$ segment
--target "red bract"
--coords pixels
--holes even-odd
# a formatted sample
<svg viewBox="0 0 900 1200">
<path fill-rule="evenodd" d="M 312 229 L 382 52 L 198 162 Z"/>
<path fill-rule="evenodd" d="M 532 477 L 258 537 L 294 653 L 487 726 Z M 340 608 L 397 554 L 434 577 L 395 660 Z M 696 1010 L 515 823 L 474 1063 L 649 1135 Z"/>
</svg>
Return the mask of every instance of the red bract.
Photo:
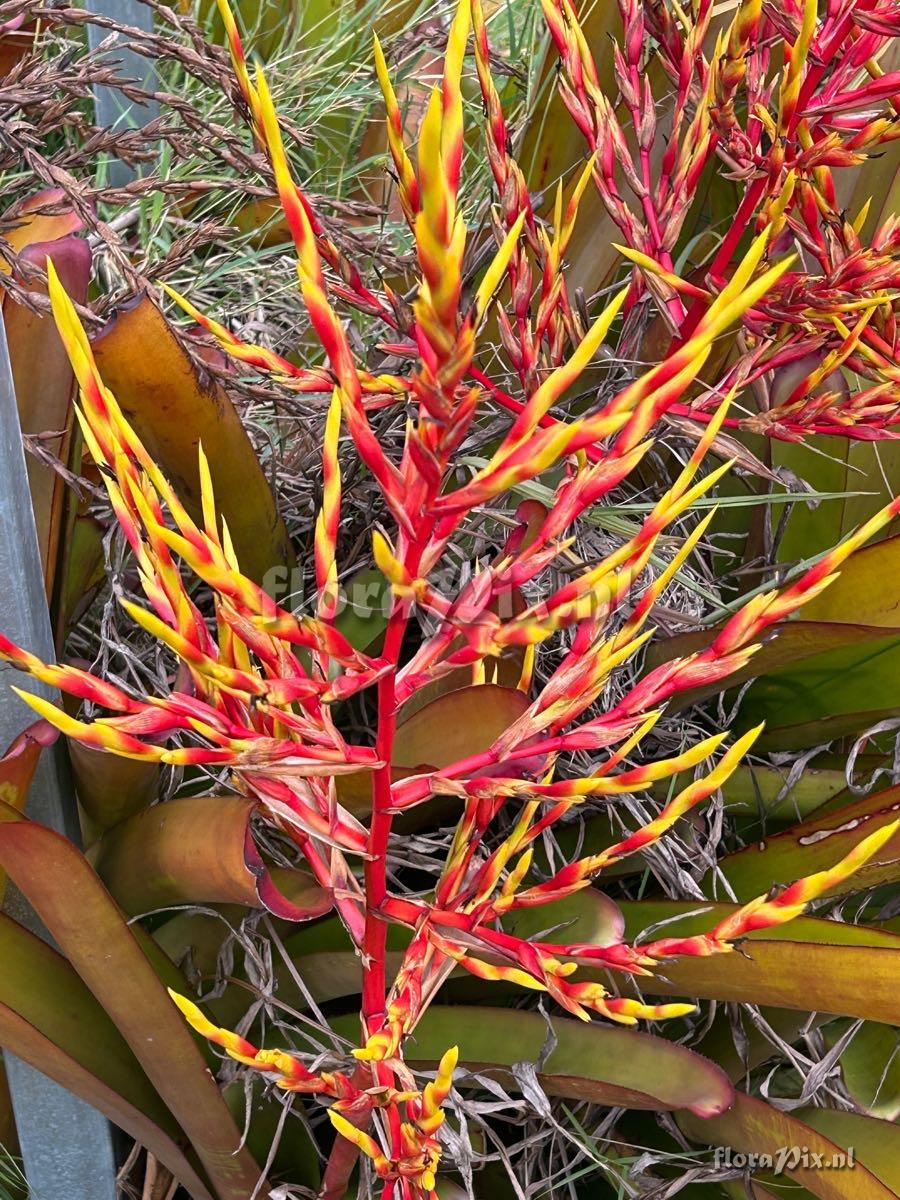
<svg viewBox="0 0 900 1200">
<path fill-rule="evenodd" d="M 723 679 L 750 661 L 764 633 L 822 591 L 845 559 L 900 511 L 896 500 L 789 587 L 754 596 L 725 624 L 707 648 L 651 670 L 597 715 L 610 678 L 647 641 L 652 607 L 708 527 L 702 519 L 651 581 L 646 572 L 660 539 L 728 469 L 702 470 L 729 406 L 720 403 L 687 463 L 631 538 L 533 603 L 505 603 L 569 550 L 572 523 L 626 478 L 650 448 L 655 422 L 684 403 L 717 338 L 740 319 L 753 331 L 793 302 L 792 260 L 766 265 L 773 238 L 798 221 L 798 162 L 784 178 L 760 157 L 765 121 L 753 115 L 752 136 L 738 124 L 735 94 L 745 85 L 759 102 L 770 93 L 751 54 L 763 19 L 754 5 L 742 5 L 713 70 L 701 55 L 710 6 L 702 5 L 692 33 L 630 4 L 616 70 L 640 141 L 637 165 L 593 69 L 571 7 L 548 4 L 547 17 L 566 64 L 565 96 L 597 155 L 590 168 L 655 288 L 663 280 L 667 312 L 682 325 L 681 339 L 662 362 L 577 420 L 554 421 L 549 412 L 588 367 L 620 311 L 638 296 L 639 284 L 623 290 L 582 334 L 568 302 L 562 263 L 586 174 L 549 230 L 537 219 L 507 143 L 480 6 L 473 7 L 477 69 L 487 109 L 489 160 L 503 199 L 497 249 L 470 300 L 462 287 L 467 231 L 458 206 L 464 130 L 461 79 L 470 23 L 469 0 L 461 1 L 450 29 L 443 79 L 429 101 L 412 164 L 381 49 L 375 47 L 402 207 L 414 235 L 420 278 L 407 329 L 390 292 L 369 291 L 330 240 L 292 175 L 264 75 L 249 76 L 233 18 L 221 0 L 237 75 L 258 143 L 269 159 L 296 249 L 300 291 L 326 362 L 308 370 L 239 340 L 185 303 L 230 354 L 301 389 L 332 392 L 322 447 L 323 501 L 315 532 L 316 612 L 302 617 L 280 607 L 241 571 L 201 451 L 202 521 L 193 520 L 102 382 L 76 312 L 50 268 L 52 304 L 80 386 L 83 431 L 134 557 L 149 608 L 124 602 L 133 619 L 180 658 L 188 684 L 165 696 L 137 697 L 76 668 L 47 666 L 4 639 L 0 651 L 8 662 L 109 713 L 84 723 L 30 694 L 22 698 L 66 734 L 111 753 L 178 764 L 220 764 L 297 848 L 340 915 L 360 958 L 363 1026 L 346 1072 L 317 1072 L 285 1050 L 263 1050 L 209 1022 L 189 1000 L 176 1000 L 193 1026 L 243 1064 L 274 1076 L 279 1087 L 327 1098 L 339 1137 L 326 1179 L 336 1195 L 357 1151 L 368 1156 L 388 1198 L 433 1196 L 443 1112 L 457 1055 L 449 1049 L 433 1082 L 419 1090 L 403 1061 L 405 1041 L 453 968 L 547 992 L 561 1007 L 586 1020 L 594 1013 L 625 1024 L 685 1015 L 691 1004 L 646 1005 L 578 974 L 582 964 L 641 977 L 666 956 L 723 954 L 746 932 L 781 924 L 865 862 L 895 832 L 893 824 L 864 839 L 836 866 L 746 905 L 702 936 L 600 946 L 522 939 L 503 926 L 510 913 L 558 900 L 588 886 L 605 867 L 650 845 L 725 781 L 760 731 L 736 739 L 704 775 L 676 792 L 656 818 L 610 847 L 540 877 L 531 869 L 535 841 L 583 799 L 636 792 L 695 768 L 718 754 L 727 737 L 718 734 L 669 759 L 631 764 L 671 697 Z M 440 768 L 395 771 L 397 710 L 438 679 L 465 668 L 476 685 L 515 652 L 522 656 L 520 714 L 484 749 Z M 719 261 L 708 289 L 693 287 L 687 313 L 669 255 L 699 170 L 716 145 L 741 155 L 767 217 L 740 262 Z M 379 654 L 359 653 L 335 628 L 343 434 L 380 488 L 393 528 L 373 535 L 373 561 L 391 586 L 387 631 Z M 387 861 L 394 817 L 436 796 L 454 797 L 460 808 L 456 833 L 432 894 L 406 894 L 389 883 Z M 458 448 L 496 392 L 474 363 L 479 334 L 505 280 L 513 302 L 498 318 L 522 395 L 500 396 L 516 412 L 485 465 L 460 482 Z M 477 508 L 504 504 L 516 516 L 509 540 L 454 593 L 437 583 L 451 541 Z M 406 376 L 373 376 L 357 363 L 332 298 L 347 298 L 401 332 L 413 365 Z M 809 7 L 778 92 L 777 129 L 809 128 L 810 145 L 834 108 L 805 67 L 811 35 Z M 680 89 L 674 130 L 657 187 L 648 155 L 657 135 L 640 67 L 643 39 L 654 28 Z M 347 740 L 332 714 L 335 703 L 370 687 L 378 694 L 374 745 Z M 394 460 L 381 445 L 370 417 L 399 394 L 411 411 L 401 454 Z M 365 825 L 341 804 L 336 780 L 362 771 L 371 778 L 371 815 Z M 531 693 L 531 666 L 536 646 L 553 637 L 565 647 L 551 676 Z M 511 503 L 511 491 L 555 469 L 552 506 Z M 412 938 L 394 979 L 386 976 L 387 923 L 408 926 Z M 185 568 L 200 579 L 215 601 L 210 625 L 183 581 Z M 410 658 L 400 659 L 405 635 L 416 610 L 428 616 L 428 629 Z M 613 182 L 617 162 L 641 201 L 641 215 L 627 213 Z M 868 346 L 868 322 L 856 337 L 840 332 L 845 362 Z M 752 350 L 734 380 L 760 370 L 765 355 Z M 578 776 L 571 755 L 591 752 L 591 773 Z M 832 99 L 846 89 L 846 70 L 826 82 Z M 795 422 L 804 416 L 799 393 L 785 404 Z M 860 287 L 845 259 L 846 286 Z"/>
</svg>

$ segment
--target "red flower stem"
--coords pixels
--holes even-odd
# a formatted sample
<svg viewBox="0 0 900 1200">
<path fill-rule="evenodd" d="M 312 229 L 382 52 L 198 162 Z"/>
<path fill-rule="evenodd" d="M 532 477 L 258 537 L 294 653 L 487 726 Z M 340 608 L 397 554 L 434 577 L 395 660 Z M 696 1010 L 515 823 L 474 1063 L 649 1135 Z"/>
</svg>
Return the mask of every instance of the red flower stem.
<svg viewBox="0 0 900 1200">
<path fill-rule="evenodd" d="M 391 828 L 391 763 L 396 725 L 395 681 L 400 649 L 407 618 L 402 608 L 396 605 L 390 617 L 384 645 L 384 657 L 393 667 L 379 681 L 377 688 L 378 718 L 376 737 L 376 752 L 383 765 L 373 773 L 373 802 L 368 847 L 369 857 L 365 863 L 366 917 L 363 945 L 363 975 L 362 1010 L 365 1038 L 377 1031 L 383 1020 L 386 989 L 385 968 L 386 924 L 377 913 L 386 894 L 388 840 Z"/>
<path fill-rule="evenodd" d="M 518 414 L 524 410 L 525 404 L 495 385 L 476 366 L 469 369 L 469 375 L 477 382 L 491 392 L 494 399 L 506 410 Z M 696 410 L 687 404 L 673 403 L 667 407 L 666 412 L 708 423 L 714 414 Z M 606 450 L 597 446 L 586 447 L 587 457 L 594 462 L 605 461 L 609 456 Z M 557 419 L 549 415 L 545 415 L 537 422 L 541 428 L 550 428 L 560 423 Z M 722 425 L 734 428 L 740 428 L 740 420 L 736 418 L 726 418 Z"/>
<path fill-rule="evenodd" d="M 714 280 L 722 278 L 724 271 L 730 263 L 755 209 L 765 190 L 767 181 L 763 176 L 753 181 L 745 195 L 735 215 L 734 221 L 723 240 L 707 274 Z M 706 304 L 698 298 L 691 307 L 681 326 L 678 337 L 672 340 L 669 350 L 670 354 L 685 344 L 696 328 L 706 310 Z"/>
</svg>

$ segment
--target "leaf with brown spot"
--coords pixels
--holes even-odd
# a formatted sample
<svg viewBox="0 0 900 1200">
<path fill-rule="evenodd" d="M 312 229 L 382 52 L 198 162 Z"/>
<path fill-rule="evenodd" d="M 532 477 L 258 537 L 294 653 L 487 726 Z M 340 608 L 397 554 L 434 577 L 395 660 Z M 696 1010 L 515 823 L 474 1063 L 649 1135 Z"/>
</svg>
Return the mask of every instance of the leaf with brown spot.
<svg viewBox="0 0 900 1200">
<path fill-rule="evenodd" d="M 747 901 L 766 891 L 773 881 L 797 879 L 827 868 L 847 854 L 859 839 L 897 820 L 900 815 L 900 785 L 828 811 L 827 815 L 810 819 L 722 858 L 716 868 L 729 882 L 738 901 Z M 872 858 L 841 884 L 825 895 L 845 894 L 900 880 L 900 832 L 887 842 Z"/>
</svg>

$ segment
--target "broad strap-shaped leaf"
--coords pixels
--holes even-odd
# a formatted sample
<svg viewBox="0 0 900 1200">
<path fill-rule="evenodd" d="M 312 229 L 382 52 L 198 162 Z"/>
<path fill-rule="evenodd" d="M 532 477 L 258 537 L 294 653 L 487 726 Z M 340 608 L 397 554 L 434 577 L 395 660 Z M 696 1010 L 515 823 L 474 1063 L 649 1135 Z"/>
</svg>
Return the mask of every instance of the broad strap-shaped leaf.
<svg viewBox="0 0 900 1200">
<path fill-rule="evenodd" d="M 56 740 L 57 732 L 45 720 L 39 720 L 28 727 L 11 743 L 0 760 L 0 801 L 20 812 L 24 811 L 29 789 L 43 748 Z M 0 905 L 5 892 L 6 880 L 5 873 L 0 869 Z"/>
<path fill-rule="evenodd" d="M 242 571 L 258 581 L 275 568 L 282 576 L 268 579 L 274 592 L 287 583 L 287 569 L 294 555 L 267 479 L 238 414 L 222 387 L 202 377 L 165 318 L 146 296 L 140 296 L 119 310 L 92 341 L 92 349 L 103 381 L 116 398 L 130 423 L 193 515 L 199 515 L 201 505 L 198 448 L 201 442 L 211 468 L 217 504 L 232 536 Z"/>
<path fill-rule="evenodd" d="M 803 819 L 847 790 L 844 770 L 807 768 L 800 777 L 788 788 L 788 767 L 779 768 L 763 763 L 741 764 L 724 783 L 720 789 L 727 814 L 744 828 L 764 818 L 768 826 L 772 821 L 782 825 Z M 684 786 L 690 781 L 688 774 L 677 776 L 676 786 Z M 660 785 L 658 794 L 664 799 L 666 794 Z"/>
<path fill-rule="evenodd" d="M 439 696 L 421 708 L 416 708 L 407 719 L 398 725 L 394 742 L 393 773 L 397 780 L 426 768 L 438 769 L 486 750 L 528 707 L 529 697 L 519 689 L 493 684 L 481 684 L 460 688 Z M 360 772 L 339 777 L 336 782 L 340 801 L 355 814 L 367 812 L 371 801 L 371 774 Z"/>
<path fill-rule="evenodd" d="M 894 1193 L 900 1195 L 900 1129 L 895 1122 L 879 1119 L 858 1113 L 809 1106 L 797 1110 L 794 1115 L 824 1136 L 842 1146 L 853 1147 L 854 1159 L 878 1178 Z"/>
<path fill-rule="evenodd" d="M 504 1085 L 517 1088 L 512 1069 L 516 1064 L 538 1064 L 538 1080 L 549 1095 L 589 1100 L 601 1104 L 662 1111 L 685 1109 L 702 1116 L 724 1112 L 732 1102 L 732 1087 L 725 1074 L 714 1063 L 674 1043 L 645 1032 L 564 1018 L 547 1021 L 537 1013 L 494 1008 L 431 1006 L 419 1022 L 407 1048 L 407 1061 L 424 1065 L 438 1061 L 449 1045 L 459 1045 L 461 1066 L 502 1078 Z M 353 1018 L 338 1018 L 334 1028 L 355 1037 Z M 556 1044 L 542 1062 L 542 1051 L 551 1033 Z"/>
<path fill-rule="evenodd" d="M 91 852 L 94 867 L 116 901 L 131 915 L 183 903 L 231 903 L 264 908 L 286 920 L 301 921 L 320 916 L 331 908 L 331 897 L 305 872 L 278 869 L 274 875 L 266 868 L 253 839 L 249 820 L 258 806 L 255 800 L 234 794 L 176 798 L 138 813 L 105 835 Z"/>
<path fill-rule="evenodd" d="M 684 708 L 726 688 L 731 689 L 750 679 L 772 676 L 787 678 L 789 667 L 796 671 L 801 665 L 814 664 L 819 657 L 850 648 L 858 648 L 865 643 L 882 644 L 887 639 L 884 627 L 854 622 L 791 620 L 778 627 L 775 634 L 750 659 L 746 666 L 728 676 L 725 682 L 686 691 L 676 698 L 677 708 Z M 677 657 L 691 654 L 704 648 L 712 641 L 721 625 L 713 629 L 681 634 L 654 644 L 647 654 L 648 669 Z"/>
<path fill-rule="evenodd" d="M 896 581 L 900 568 L 900 534 L 864 547 L 857 551 L 843 568 L 837 580 L 805 607 L 804 616 L 807 620 L 844 623 L 859 623 L 891 630 L 900 630 L 900 600 L 897 593 Z"/>
<path fill-rule="evenodd" d="M 72 739 L 66 739 L 79 803 L 89 819 L 93 836 L 98 836 L 148 807 L 158 798 L 162 768 L 156 763 L 116 757 Z"/>
<path fill-rule="evenodd" d="M 240 1148 L 240 1136 L 193 1037 L 169 999 L 165 989 L 119 909 L 80 852 L 61 835 L 22 817 L 17 811 L 5 805 L 0 806 L 0 865 L 29 901 L 65 955 L 113 1021 L 194 1148 L 220 1200 L 245 1200 L 259 1181 L 259 1171 L 248 1153 Z"/>
<path fill-rule="evenodd" d="M 771 461 L 774 469 L 785 469 L 799 476 L 818 492 L 841 496 L 816 505 L 792 504 L 778 548 L 779 562 L 790 563 L 826 551 L 879 509 L 884 502 L 900 491 L 900 448 L 891 439 L 870 442 L 829 438 L 828 454 L 821 453 L 822 443 L 814 438 L 805 443 L 771 439 Z M 876 160 L 872 158 L 859 176 L 862 187 L 869 189 L 870 169 L 875 168 Z M 868 599 L 863 600 L 864 577 L 856 591 L 862 602 L 860 620 L 868 607 Z M 814 608 L 818 620 L 824 609 Z M 894 145 L 885 148 L 889 153 L 897 151 Z M 844 615 L 841 619 L 853 619 L 852 615 Z M 846 612 L 853 614 L 853 605 Z"/>
<path fill-rule="evenodd" d="M 800 749 L 857 733 L 900 714 L 900 630 L 886 637 L 884 629 L 878 639 L 870 640 L 867 636 L 832 651 L 815 655 L 783 671 L 774 671 L 753 683 L 742 701 L 739 718 L 741 726 L 767 721 L 767 729 L 758 744 L 760 748 L 775 751 Z"/>
<path fill-rule="evenodd" d="M 900 708 L 900 687 L 896 682 L 900 665 L 900 611 L 893 582 L 900 562 L 900 536 L 860 549 L 842 567 L 839 579 L 806 607 L 802 620 L 787 620 L 740 671 L 728 677 L 725 686 L 732 689 L 749 679 L 756 679 L 741 701 L 740 724 L 748 727 L 765 720 L 766 729 L 759 747 L 776 750 L 798 748 L 856 732 L 894 715 Z M 703 647 L 714 635 L 713 629 L 681 635 L 658 643 L 648 654 L 649 666 Z M 723 689 L 721 684 L 685 693 L 678 701 L 680 708 Z M 840 538 L 836 529 L 829 545 Z"/>
<path fill-rule="evenodd" d="M 750 900 L 776 882 L 786 882 L 824 869 L 844 856 L 860 838 L 896 821 L 900 810 L 900 785 L 829 811 L 825 816 L 810 819 L 725 857 L 719 862 L 719 868 L 733 889 L 738 900 Z M 900 833 L 888 841 L 867 863 L 829 894 L 838 894 L 861 890 L 900 879 Z"/>
<path fill-rule="evenodd" d="M 73 450 L 73 413 L 74 378 L 69 361 L 51 315 L 31 310 L 5 294 L 2 309 L 22 433 L 41 437 L 41 448 L 69 466 Z M 50 259 L 70 296 L 78 303 L 85 303 L 92 262 L 91 247 L 82 235 L 83 221 L 67 203 L 66 194 L 58 188 L 36 193 L 17 210 L 23 222 L 5 234 L 14 251 L 26 264 L 43 270 Z M 28 454 L 27 466 L 42 566 L 49 599 L 54 600 L 58 564 L 65 551 L 77 503 L 61 475 L 48 464 Z M 47 288 L 35 280 L 27 281 L 27 291 L 45 297 Z M 58 214 L 44 214 L 38 209 L 63 206 Z M 0 270 L 10 274 L 9 265 L 0 259 Z"/>
<path fill-rule="evenodd" d="M 838 1154 L 847 1156 L 849 1146 L 856 1146 L 852 1140 L 842 1140 L 849 1132 L 847 1123 L 831 1122 L 830 1117 L 844 1117 L 851 1114 L 829 1113 L 821 1124 L 827 1127 L 827 1134 L 819 1131 L 819 1117 L 815 1118 L 817 1126 L 795 1114 L 782 1111 L 758 1099 L 738 1092 L 731 1110 L 707 1120 L 689 1114 L 679 1115 L 679 1123 L 686 1134 L 696 1141 L 731 1147 L 735 1152 L 771 1155 L 776 1162 L 790 1148 L 806 1149 L 809 1155 L 821 1155 L 823 1161 L 833 1162 Z M 855 1159 L 852 1169 L 824 1169 L 801 1157 L 795 1165 L 793 1158 L 784 1158 L 784 1174 L 822 1200 L 896 1200 L 896 1193 L 884 1180 L 884 1157 L 869 1165 L 861 1152 Z M 891 1153 L 897 1154 L 898 1131 L 883 1122 L 877 1122 L 893 1146 Z M 801 1110 L 806 1118 L 810 1118 L 810 1110 Z M 817 1108 L 816 1114 L 825 1112 Z"/>
<path fill-rule="evenodd" d="M 900 1115 L 900 1031 L 887 1029 L 881 1024 L 864 1022 L 854 1033 L 841 1054 L 840 1067 L 845 1087 L 861 1110 L 874 1117 L 895 1122 Z M 850 1021 L 831 1022 L 825 1032 L 826 1041 L 830 1044 L 846 1031 Z"/>
<path fill-rule="evenodd" d="M 482 684 L 459 689 L 440 697 L 399 724 L 395 743 L 397 765 L 403 768 L 425 765 L 438 769 L 488 748 L 529 706 L 529 697 L 517 689 L 491 684 Z"/>
<path fill-rule="evenodd" d="M 0 915 L 0 954 L 4 966 L 0 976 L 0 1044 L 85 1099 L 159 1158 L 198 1200 L 209 1200 L 210 1192 L 186 1152 L 184 1135 L 146 1076 L 121 1034 L 68 962 L 43 941 L 4 915 Z"/>
<path fill-rule="evenodd" d="M 897 1020 L 900 989 L 900 936 L 872 928 L 800 916 L 788 924 L 752 933 L 737 950 L 704 958 L 682 958 L 668 962 L 655 975 L 639 980 L 644 993 L 734 1001 L 822 1012 L 892 1023 Z M 650 927 L 672 920 L 654 936 L 680 936 L 705 932 L 735 909 L 736 905 L 656 901 L 623 902 L 621 906 L 626 922 L 626 939 L 632 940 Z"/>
</svg>

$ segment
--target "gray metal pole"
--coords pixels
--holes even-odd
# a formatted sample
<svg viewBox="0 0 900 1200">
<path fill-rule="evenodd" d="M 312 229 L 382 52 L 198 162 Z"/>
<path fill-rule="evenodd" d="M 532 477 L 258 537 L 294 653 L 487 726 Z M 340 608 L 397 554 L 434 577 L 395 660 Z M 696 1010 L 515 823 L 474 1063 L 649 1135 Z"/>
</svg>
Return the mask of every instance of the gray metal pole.
<svg viewBox="0 0 900 1200">
<path fill-rule="evenodd" d="M 143 104 L 134 103 L 112 87 L 96 87 L 94 93 L 96 118 L 98 125 L 114 128 L 136 128 L 145 125 L 158 115 L 158 107 L 153 103 Z M 152 31 L 153 11 L 149 6 L 136 0 L 86 0 L 85 7 L 92 12 L 148 32 Z M 128 43 L 120 37 L 109 52 L 109 57 L 119 63 L 117 72 L 120 77 L 136 80 L 142 87 L 151 88 L 155 85 L 155 72 L 152 60 L 130 49 Z M 109 165 L 109 182 L 118 187 L 133 177 L 133 171 L 124 163 L 114 159 Z M 87 24 L 88 43 L 92 51 L 106 38 L 110 36 L 110 31 L 93 24 Z"/>
<path fill-rule="evenodd" d="M 30 1197 L 39 1200 L 115 1200 L 115 1164 L 112 1129 L 101 1114 L 26 1063 L 7 1053 L 5 1063 Z M 4 325 L 0 318 L 0 617 L 5 635 L 46 660 L 53 660 L 54 650 Z M 28 815 L 79 842 L 80 838 L 75 801 L 59 754 L 43 752 L 29 796 Z M 29 722 L 30 712 L 10 690 L 11 682 L 52 697 L 49 689 L 9 670 L 0 672 L 0 748 L 5 747 Z M 49 941 L 46 932 L 13 888 L 9 887 L 6 908 L 15 918 Z"/>
</svg>

